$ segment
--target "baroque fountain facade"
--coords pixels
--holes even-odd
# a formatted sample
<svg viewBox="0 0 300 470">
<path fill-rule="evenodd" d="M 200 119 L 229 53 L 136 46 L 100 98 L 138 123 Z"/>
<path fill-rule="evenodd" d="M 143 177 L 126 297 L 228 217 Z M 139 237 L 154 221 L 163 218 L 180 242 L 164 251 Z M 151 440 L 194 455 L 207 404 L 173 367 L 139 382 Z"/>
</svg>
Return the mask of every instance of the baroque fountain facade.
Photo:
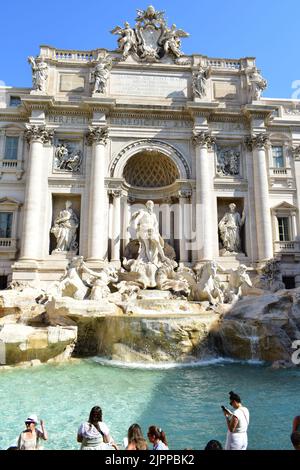
<svg viewBox="0 0 300 470">
<path fill-rule="evenodd" d="M 167 24 L 164 13 L 151 7 L 139 11 L 133 28 L 128 22 L 110 31 L 119 38 L 117 50 L 69 51 L 42 46 L 38 57 L 29 57 L 34 85 L 30 89 L 3 87 L 0 113 L 1 183 L 0 190 L 0 280 L 4 289 L 0 294 L 0 341 L 8 365 L 33 360 L 43 361 L 68 359 L 73 353 L 80 356 L 101 355 L 125 361 L 190 361 L 209 355 L 223 355 L 241 359 L 262 359 L 270 361 L 290 361 L 293 341 L 300 337 L 300 316 L 298 288 L 300 284 L 299 245 L 300 221 L 300 103 L 290 100 L 265 99 L 261 96 L 267 85 L 253 58 L 219 59 L 197 54 L 189 56 L 182 52 L 182 40 L 190 36 L 183 30 Z"/>
</svg>

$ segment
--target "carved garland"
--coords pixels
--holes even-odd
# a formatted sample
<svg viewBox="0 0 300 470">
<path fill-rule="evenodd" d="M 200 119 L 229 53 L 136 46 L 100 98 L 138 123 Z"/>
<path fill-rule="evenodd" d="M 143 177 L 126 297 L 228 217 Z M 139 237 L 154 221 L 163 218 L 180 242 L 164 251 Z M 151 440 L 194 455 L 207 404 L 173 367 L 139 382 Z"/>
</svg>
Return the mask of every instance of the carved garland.
<svg viewBox="0 0 300 470">
<path fill-rule="evenodd" d="M 118 163 L 125 154 L 132 149 L 140 147 L 145 144 L 149 144 L 150 146 L 157 145 L 161 148 L 164 148 L 170 152 L 175 153 L 178 158 L 184 166 L 186 173 L 187 179 L 191 179 L 191 172 L 188 164 L 182 154 L 172 146 L 164 142 L 156 140 L 149 139 L 145 139 L 137 142 L 132 143 L 123 149 L 121 151 L 116 157 L 113 161 L 110 174 L 111 177 L 114 177 L 115 170 Z"/>
</svg>

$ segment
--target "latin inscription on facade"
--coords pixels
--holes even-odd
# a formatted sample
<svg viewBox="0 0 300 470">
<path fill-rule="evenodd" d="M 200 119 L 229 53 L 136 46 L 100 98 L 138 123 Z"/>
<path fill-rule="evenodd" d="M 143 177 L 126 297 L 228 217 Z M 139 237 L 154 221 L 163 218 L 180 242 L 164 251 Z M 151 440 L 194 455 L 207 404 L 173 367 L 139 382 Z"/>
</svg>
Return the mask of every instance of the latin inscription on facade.
<svg viewBox="0 0 300 470">
<path fill-rule="evenodd" d="M 170 128 L 170 129 L 177 128 L 182 129 L 189 128 L 193 128 L 193 123 L 189 121 L 183 120 L 165 120 L 159 119 L 131 118 L 124 117 L 120 118 L 110 118 L 110 124 L 115 126 L 142 127 L 149 127 Z"/>
<path fill-rule="evenodd" d="M 76 126 L 88 125 L 89 121 L 87 117 L 83 116 L 78 116 L 58 115 L 48 115 L 47 120 L 48 123 L 55 124 L 65 125 Z"/>
<path fill-rule="evenodd" d="M 190 78 L 186 75 L 174 76 L 169 75 L 149 74 L 141 72 L 139 73 L 123 74 L 115 73 L 111 75 L 110 92 L 113 95 L 117 95 L 151 97 L 172 98 L 183 99 L 188 97 L 189 82 Z"/>
</svg>

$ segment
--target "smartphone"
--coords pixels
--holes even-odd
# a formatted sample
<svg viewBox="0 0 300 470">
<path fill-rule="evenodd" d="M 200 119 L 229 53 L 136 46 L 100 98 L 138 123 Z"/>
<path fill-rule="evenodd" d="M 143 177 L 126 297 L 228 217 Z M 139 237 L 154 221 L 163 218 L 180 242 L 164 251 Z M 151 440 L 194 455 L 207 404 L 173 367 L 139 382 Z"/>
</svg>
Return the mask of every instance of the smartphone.
<svg viewBox="0 0 300 470">
<path fill-rule="evenodd" d="M 222 410 L 229 414 L 232 414 L 230 410 L 224 406 L 222 404 L 221 406 Z"/>
</svg>

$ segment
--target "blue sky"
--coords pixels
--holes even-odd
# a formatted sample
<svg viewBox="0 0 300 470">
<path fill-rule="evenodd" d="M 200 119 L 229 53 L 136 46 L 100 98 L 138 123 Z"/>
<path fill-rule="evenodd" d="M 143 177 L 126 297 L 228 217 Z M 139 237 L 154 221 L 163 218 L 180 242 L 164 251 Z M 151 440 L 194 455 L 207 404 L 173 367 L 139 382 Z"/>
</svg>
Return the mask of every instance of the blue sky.
<svg viewBox="0 0 300 470">
<path fill-rule="evenodd" d="M 293 92 L 292 83 L 300 78 L 300 40 L 299 36 L 300 8 L 300 0 L 251 0 L 247 2 L 240 0 L 158 0 L 152 2 L 156 9 L 165 11 L 170 24 L 175 23 L 190 33 L 191 37 L 183 41 L 183 49 L 186 54 L 198 53 L 214 57 L 238 58 L 247 56 L 256 57 L 258 66 L 270 84 L 263 96 L 281 98 L 290 98 Z M 126 19 L 133 25 L 137 7 L 144 10 L 152 1 L 136 0 L 114 0 L 110 1 L 96 0 L 54 0 L 43 2 L 39 0 L 3 0 L 1 7 L 1 24 L 0 33 L 1 49 L 0 78 L 6 85 L 17 86 L 31 86 L 31 71 L 26 59 L 30 55 L 37 55 L 41 43 L 60 48 L 87 50 L 101 47 L 115 50 L 117 38 L 108 32 Z"/>
</svg>

